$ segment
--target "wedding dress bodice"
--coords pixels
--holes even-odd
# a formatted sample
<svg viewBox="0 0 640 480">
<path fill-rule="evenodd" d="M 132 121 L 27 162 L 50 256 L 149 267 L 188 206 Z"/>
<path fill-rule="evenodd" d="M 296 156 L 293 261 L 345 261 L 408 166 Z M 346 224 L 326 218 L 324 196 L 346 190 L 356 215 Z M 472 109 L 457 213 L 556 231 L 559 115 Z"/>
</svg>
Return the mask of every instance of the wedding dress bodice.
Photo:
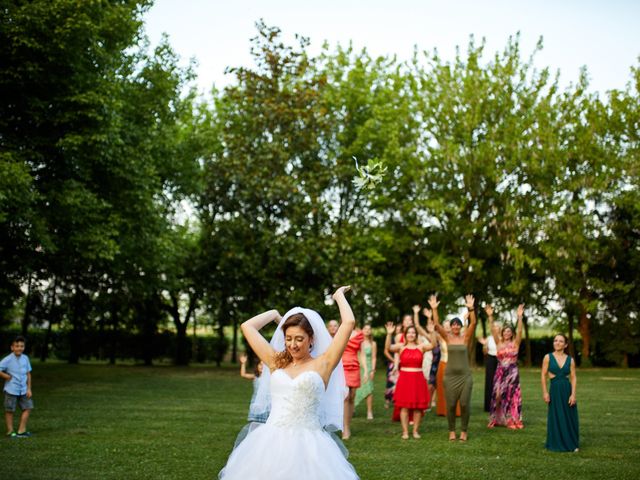
<svg viewBox="0 0 640 480">
<path fill-rule="evenodd" d="M 293 378 L 288 375 L 284 370 L 280 369 L 274 371 L 271 377 L 271 413 L 266 423 L 281 427 L 294 428 L 321 429 L 320 416 L 320 411 L 321 400 L 325 390 L 324 382 L 319 373 L 312 371 L 306 371 Z"/>
</svg>

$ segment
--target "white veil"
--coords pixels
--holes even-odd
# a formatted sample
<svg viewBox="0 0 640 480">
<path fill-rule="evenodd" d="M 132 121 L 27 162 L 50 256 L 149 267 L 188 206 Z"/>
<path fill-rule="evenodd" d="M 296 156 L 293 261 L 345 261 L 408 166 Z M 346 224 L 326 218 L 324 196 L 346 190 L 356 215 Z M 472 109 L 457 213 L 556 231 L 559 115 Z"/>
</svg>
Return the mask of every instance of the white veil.
<svg viewBox="0 0 640 480">
<path fill-rule="evenodd" d="M 332 373 L 321 403 L 320 412 L 320 421 L 324 428 L 329 431 L 343 430 L 343 418 L 344 400 L 347 393 L 342 362 L 341 360 Z M 322 319 L 318 313 L 312 310 L 299 307 L 295 307 L 287 312 L 282 318 L 270 342 L 271 346 L 279 353 L 285 350 L 284 333 L 281 328 L 287 318 L 294 314 L 301 313 L 307 318 L 312 327 L 314 332 L 311 356 L 315 358 L 321 355 L 327 350 L 333 339 L 326 328 Z M 270 369 L 265 365 L 259 381 L 258 390 L 256 395 L 250 406 L 250 415 L 268 415 L 271 407 L 270 386 Z"/>
</svg>

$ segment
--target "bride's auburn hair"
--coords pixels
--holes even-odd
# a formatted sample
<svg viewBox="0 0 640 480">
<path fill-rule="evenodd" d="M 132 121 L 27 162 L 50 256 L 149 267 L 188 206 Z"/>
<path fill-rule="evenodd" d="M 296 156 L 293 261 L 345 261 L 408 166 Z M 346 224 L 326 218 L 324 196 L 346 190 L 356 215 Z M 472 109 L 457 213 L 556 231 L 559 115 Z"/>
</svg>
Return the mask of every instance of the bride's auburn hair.
<svg viewBox="0 0 640 480">
<path fill-rule="evenodd" d="M 287 318 L 282 327 L 283 334 L 286 338 L 286 332 L 288 328 L 295 326 L 302 328 L 309 336 L 312 341 L 314 334 L 313 329 L 308 319 L 301 313 L 296 313 Z M 281 352 L 277 352 L 275 356 L 275 363 L 276 369 L 284 369 L 294 360 L 286 348 Z"/>
</svg>

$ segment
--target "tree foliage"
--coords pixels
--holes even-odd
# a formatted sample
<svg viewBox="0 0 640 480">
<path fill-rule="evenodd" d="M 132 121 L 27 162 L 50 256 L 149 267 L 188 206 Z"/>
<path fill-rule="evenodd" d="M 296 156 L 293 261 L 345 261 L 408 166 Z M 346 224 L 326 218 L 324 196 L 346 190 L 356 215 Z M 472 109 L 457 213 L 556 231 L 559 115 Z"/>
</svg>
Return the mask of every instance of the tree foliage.
<svg viewBox="0 0 640 480">
<path fill-rule="evenodd" d="M 378 325 L 398 317 L 436 291 L 454 314 L 460 297 L 469 292 L 506 313 L 524 301 L 530 318 L 552 318 L 559 329 L 581 334 L 581 360 L 627 364 L 639 351 L 637 280 L 639 235 L 640 69 L 632 69 L 629 84 L 602 97 L 590 91 L 586 69 L 573 85 L 560 89 L 557 74 L 536 68 L 535 59 L 543 41 L 524 59 L 517 34 L 498 52 L 488 57 L 484 43 L 473 39 L 449 61 L 434 52 L 418 52 L 409 63 L 356 50 L 351 46 L 326 47 L 312 57 L 306 37 L 286 45 L 279 29 L 259 22 L 250 46 L 255 65 L 228 69 L 234 80 L 207 104 L 188 88 L 194 73 L 181 66 L 166 37 L 151 53 L 141 28 L 148 1 L 89 2 L 60 0 L 4 3 L 0 46 L 0 86 L 5 94 L 0 102 L 0 309 L 4 316 L 22 309 L 23 325 L 44 320 L 71 330 L 71 362 L 82 356 L 79 340 L 87 329 L 100 331 L 106 357 L 114 362 L 119 329 L 133 330 L 151 340 L 159 327 L 172 323 L 176 333 L 176 363 L 188 363 L 187 326 L 205 315 L 223 339 L 225 325 L 232 325 L 261 310 L 303 304 L 333 316 L 328 294 L 339 284 L 352 283 L 355 315 Z M 361 166 L 383 165 L 387 173 L 370 189 L 358 188 L 356 162 Z M 151 348 L 141 348 L 140 359 L 151 362 Z M 185 222 L 184 203 L 194 209 Z"/>
</svg>

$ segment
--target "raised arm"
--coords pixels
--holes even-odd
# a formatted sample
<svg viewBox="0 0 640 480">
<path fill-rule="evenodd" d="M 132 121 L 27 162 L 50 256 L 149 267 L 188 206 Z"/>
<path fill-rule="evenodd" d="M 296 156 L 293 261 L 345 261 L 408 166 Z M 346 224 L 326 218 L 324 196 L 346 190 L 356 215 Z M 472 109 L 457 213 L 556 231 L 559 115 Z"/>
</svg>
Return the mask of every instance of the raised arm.
<svg viewBox="0 0 640 480">
<path fill-rule="evenodd" d="M 394 357 L 391 353 L 385 342 L 384 348 L 383 349 L 383 353 L 386 358 L 391 362 L 394 362 Z M 387 325 L 386 323 L 385 328 L 389 325 L 390 325 L 394 326 L 394 331 L 395 330 L 395 326 L 394 325 L 393 322 L 387 322 Z"/>
<path fill-rule="evenodd" d="M 444 338 L 447 339 L 447 333 L 440 323 L 439 318 L 438 310 L 438 306 L 440 302 L 437 299 L 436 295 L 430 295 L 428 302 L 432 312 L 436 331 Z"/>
<path fill-rule="evenodd" d="M 241 365 L 240 370 L 240 377 L 252 380 L 255 378 L 255 375 L 246 372 L 247 356 L 243 354 L 243 355 L 240 356 L 240 361 Z"/>
<path fill-rule="evenodd" d="M 395 325 L 391 322 L 387 322 L 386 326 L 385 324 L 387 334 L 385 340 L 385 350 L 394 353 L 400 351 L 404 345 L 400 343 L 396 343 L 391 346 L 391 339 L 393 335 L 395 330 Z"/>
<path fill-rule="evenodd" d="M 351 308 L 344 294 L 351 288 L 348 286 L 342 286 L 337 289 L 333 296 L 333 298 L 339 309 L 341 322 L 337 332 L 325 353 L 321 356 L 326 368 L 321 374 L 325 379 L 325 384 L 327 383 L 332 371 L 337 365 L 340 360 L 348 342 L 351 334 L 355 326 L 355 319 Z"/>
<path fill-rule="evenodd" d="M 491 304 L 487 304 L 484 309 L 489 321 L 489 325 L 490 333 L 493 337 L 496 345 L 500 343 L 500 339 L 499 330 L 494 320 L 494 310 Z"/>
<path fill-rule="evenodd" d="M 430 338 L 428 333 L 427 330 L 420 325 L 419 316 L 420 308 L 422 308 L 418 305 L 415 305 L 411 308 L 413 308 L 413 316 L 414 324 L 417 330 L 419 336 L 420 335 L 421 335 L 426 338 Z"/>
<path fill-rule="evenodd" d="M 280 322 L 281 316 L 277 310 L 270 310 L 251 318 L 241 324 L 241 329 L 244 336 L 252 349 L 261 360 L 273 371 L 275 364 L 274 363 L 276 352 L 266 339 L 260 334 L 259 330 L 268 324 L 273 321 Z"/>
<path fill-rule="evenodd" d="M 476 317 L 474 303 L 475 305 L 475 299 L 473 295 L 469 294 L 465 296 L 465 301 L 469 314 L 469 324 L 467 329 L 465 332 L 465 342 L 468 346 L 474 337 L 475 339 L 475 332 L 477 321 Z"/>
<path fill-rule="evenodd" d="M 516 347 L 519 347 L 520 343 L 522 339 L 523 327 L 524 304 L 520 304 L 518 307 L 517 312 L 517 325 L 515 343 Z"/>
<path fill-rule="evenodd" d="M 436 345 L 435 343 L 435 339 L 431 336 L 427 337 L 429 341 L 428 345 L 427 343 L 419 343 L 418 346 L 422 351 L 423 353 L 434 349 Z"/>
<path fill-rule="evenodd" d="M 547 403 L 551 402 L 550 401 L 550 397 L 547 388 L 547 377 L 549 365 L 549 354 L 544 356 L 542 365 L 541 374 L 541 383 L 543 396 L 543 400 Z"/>
</svg>

